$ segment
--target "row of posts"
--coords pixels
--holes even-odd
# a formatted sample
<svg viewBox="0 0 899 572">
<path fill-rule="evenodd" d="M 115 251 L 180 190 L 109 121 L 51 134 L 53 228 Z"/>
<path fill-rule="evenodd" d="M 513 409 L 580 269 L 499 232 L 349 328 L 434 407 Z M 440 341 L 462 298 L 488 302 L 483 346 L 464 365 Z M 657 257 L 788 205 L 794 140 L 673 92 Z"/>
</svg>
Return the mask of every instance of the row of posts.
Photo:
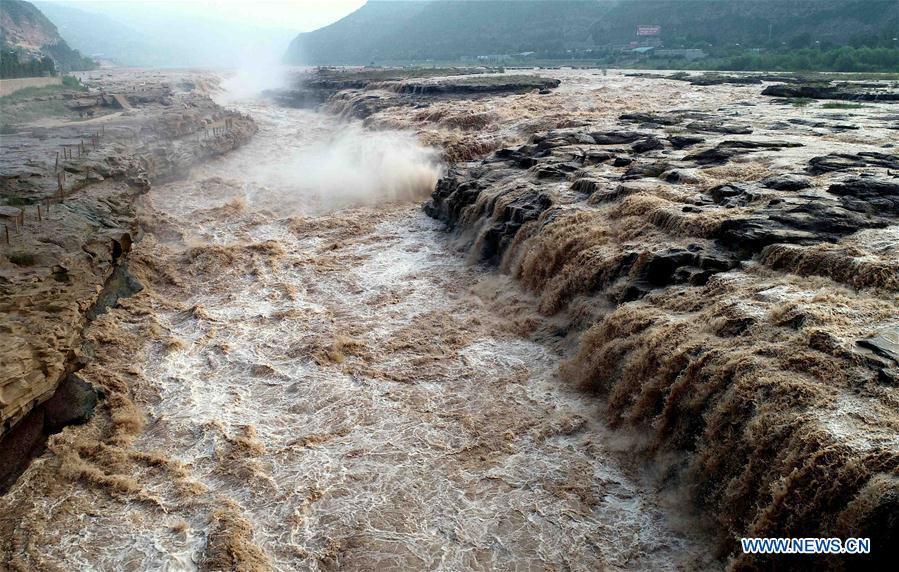
<svg viewBox="0 0 899 572">
<path fill-rule="evenodd" d="M 88 147 L 91 149 L 97 149 L 100 145 L 101 138 L 105 135 L 105 126 L 103 126 L 100 131 L 95 132 L 82 137 L 79 143 L 73 144 L 62 144 L 62 148 L 63 160 L 76 158 L 73 153 L 73 149 L 77 150 L 77 158 L 88 152 Z M 59 161 L 60 159 L 60 153 L 57 151 L 56 156 L 54 171 L 59 173 L 60 167 Z M 87 138 L 87 144 L 84 142 Z"/>
<path fill-rule="evenodd" d="M 46 197 L 38 202 L 35 206 L 35 214 L 37 222 L 42 222 L 45 218 L 50 219 L 50 205 L 54 202 L 61 202 L 64 197 L 64 191 L 58 200 L 53 197 Z M 26 210 L 24 205 L 17 216 L 11 219 L 13 226 L 13 232 L 19 235 L 20 227 L 24 226 L 26 215 Z M 4 224 L 4 237 L 7 245 L 11 244 L 10 229 L 9 224 Z"/>
<path fill-rule="evenodd" d="M 223 125 L 218 127 L 213 126 L 211 129 L 212 135 L 212 137 L 217 137 L 221 135 L 225 134 L 229 132 L 233 126 L 233 118 L 227 117 L 229 118 L 225 118 Z M 203 130 L 202 138 L 207 139 L 210 135 L 210 129 L 207 128 Z"/>
<path fill-rule="evenodd" d="M 42 222 L 44 218 L 49 218 L 51 202 L 61 203 L 66 197 L 65 185 L 67 176 L 65 169 L 60 167 L 60 152 L 56 152 L 54 171 L 57 181 L 57 192 L 51 197 L 46 197 L 37 203 L 35 214 L 38 222 Z M 83 136 L 78 144 L 62 144 L 62 160 L 72 159 L 88 153 L 88 149 L 97 149 L 100 145 L 101 140 L 105 133 L 105 126 L 101 126 L 101 130 Z M 18 234 L 25 221 L 25 206 L 22 206 L 21 211 L 18 216 L 12 219 L 14 233 Z M 11 244 L 9 224 L 4 224 L 4 236 L 6 244 Z"/>
<path fill-rule="evenodd" d="M 51 202 L 62 202 L 66 197 L 65 185 L 66 181 L 66 173 L 64 168 L 60 169 L 60 152 L 56 152 L 54 171 L 57 178 L 57 193 L 52 197 L 47 197 L 36 205 L 36 216 L 38 221 L 42 221 L 45 217 L 49 218 Z M 105 126 L 101 126 L 101 130 L 83 137 L 78 144 L 62 144 L 62 160 L 72 159 L 88 153 L 88 149 L 97 149 L 100 145 L 101 140 L 105 133 Z M 233 118 L 225 118 L 224 125 L 211 128 L 212 136 L 216 137 L 229 132 L 233 126 Z M 23 206 L 19 215 L 13 219 L 14 231 L 18 235 L 20 225 L 24 225 L 25 211 Z M 10 229 L 8 223 L 5 227 L 5 242 L 10 245 Z M 204 130 L 205 138 L 209 137 L 210 128 Z M 136 136 L 132 135 L 131 139 L 135 140 Z"/>
</svg>

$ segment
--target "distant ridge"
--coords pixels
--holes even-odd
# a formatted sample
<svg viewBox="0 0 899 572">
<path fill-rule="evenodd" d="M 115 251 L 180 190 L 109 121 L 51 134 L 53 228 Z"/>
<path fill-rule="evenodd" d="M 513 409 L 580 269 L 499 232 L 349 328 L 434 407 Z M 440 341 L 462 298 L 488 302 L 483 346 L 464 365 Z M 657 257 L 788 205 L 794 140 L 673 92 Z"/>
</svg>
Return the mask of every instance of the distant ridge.
<svg viewBox="0 0 899 572">
<path fill-rule="evenodd" d="M 619 45 L 634 40 L 637 25 L 661 26 L 659 39 L 669 45 L 742 45 L 746 47 L 840 45 L 859 37 L 894 37 L 899 29 L 899 3 L 895 0 L 540 0 L 492 0 L 370 1 L 358 10 L 335 23 L 315 31 L 299 34 L 292 42 L 284 58 L 287 63 L 307 65 L 437 61 L 526 52 L 558 58 L 570 50 Z"/>
<path fill-rule="evenodd" d="M 5 62 L 4 70 L 13 65 L 13 61 L 25 62 L 33 60 L 51 59 L 58 71 L 74 71 L 96 68 L 95 62 L 81 55 L 77 50 L 73 50 L 60 35 L 56 26 L 39 10 L 31 3 L 20 0 L 1 0 L 0 5 L 0 44 Z"/>
</svg>

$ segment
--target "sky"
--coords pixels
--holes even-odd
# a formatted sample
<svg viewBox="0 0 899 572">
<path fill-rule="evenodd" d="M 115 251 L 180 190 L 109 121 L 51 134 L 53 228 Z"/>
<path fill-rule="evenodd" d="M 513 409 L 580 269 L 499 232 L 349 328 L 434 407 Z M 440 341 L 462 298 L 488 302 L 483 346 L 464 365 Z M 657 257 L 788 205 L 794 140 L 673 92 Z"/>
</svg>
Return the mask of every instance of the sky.
<svg viewBox="0 0 899 572">
<path fill-rule="evenodd" d="M 63 3 L 91 11 L 113 14 L 122 9 L 138 9 L 142 11 L 150 11 L 158 16 L 164 14 L 175 16 L 197 16 L 216 19 L 236 23 L 245 23 L 261 27 L 268 27 L 282 29 L 292 29 L 298 32 L 310 31 L 327 25 L 356 10 L 364 4 L 366 0 L 147 0 L 64 0 Z"/>
</svg>

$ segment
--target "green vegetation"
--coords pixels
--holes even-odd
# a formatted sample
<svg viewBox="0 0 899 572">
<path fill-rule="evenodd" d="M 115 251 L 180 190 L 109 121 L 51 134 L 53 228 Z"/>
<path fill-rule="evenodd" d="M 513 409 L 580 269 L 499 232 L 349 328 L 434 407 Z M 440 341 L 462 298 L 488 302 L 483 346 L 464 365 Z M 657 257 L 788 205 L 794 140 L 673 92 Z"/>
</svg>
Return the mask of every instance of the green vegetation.
<svg viewBox="0 0 899 572">
<path fill-rule="evenodd" d="M 32 59 L 24 61 L 20 61 L 17 53 L 13 50 L 4 49 L 0 54 L 0 78 L 21 78 L 51 76 L 56 75 L 56 68 L 54 62 L 48 55 L 40 59 Z"/>
<path fill-rule="evenodd" d="M 816 100 L 809 98 L 794 98 L 790 100 L 794 107 L 804 107 L 809 105 Z"/>
<path fill-rule="evenodd" d="M 85 91 L 88 89 L 82 84 L 81 80 L 73 76 L 64 76 L 62 79 L 62 85 L 70 89 L 81 91 Z"/>
<path fill-rule="evenodd" d="M 62 79 L 62 85 L 53 85 L 41 87 L 29 87 L 0 98 L 0 109 L 2 109 L 3 124 L 1 128 L 5 134 L 16 133 L 15 125 L 28 122 L 47 117 L 59 117 L 73 114 L 60 95 L 74 91 L 82 92 L 88 89 L 76 78 L 67 76 Z"/>
<path fill-rule="evenodd" d="M 60 70 L 64 72 L 73 71 L 82 71 L 97 69 L 97 63 L 88 57 L 82 56 L 80 52 L 71 48 L 61 39 L 58 43 L 43 46 L 41 50 L 48 54 L 57 63 Z"/>
<path fill-rule="evenodd" d="M 70 47 L 60 36 L 56 27 L 31 3 L 20 0 L 3 0 L 0 4 L 0 78 L 40 77 L 54 74 L 58 72 L 88 70 L 96 68 L 96 63 Z M 29 37 L 28 46 L 22 43 L 21 37 Z"/>
<path fill-rule="evenodd" d="M 830 49 L 816 48 L 791 49 L 780 51 L 742 53 L 717 60 L 706 60 L 714 66 L 708 69 L 743 71 L 823 71 L 846 72 L 899 72 L 899 48 L 877 47 L 861 47 L 844 46 Z"/>
<path fill-rule="evenodd" d="M 824 109 L 857 109 L 865 107 L 864 105 L 856 103 L 834 102 L 828 102 L 820 106 Z"/>
<path fill-rule="evenodd" d="M 6 106 L 15 104 L 30 100 L 36 97 L 40 97 L 51 96 L 66 92 L 77 91 L 87 91 L 86 87 L 82 85 L 80 81 L 75 78 L 66 76 L 62 79 L 63 83 L 61 84 L 38 87 L 30 87 L 24 88 L 6 96 L 0 97 L 0 106 Z"/>
<path fill-rule="evenodd" d="M 899 1 L 886 0 L 571 0 L 564 2 L 518 2 L 507 0 L 484 0 L 477 2 L 434 0 L 427 2 L 369 2 L 355 12 L 329 26 L 296 36 L 284 58 L 288 63 L 390 65 L 417 63 L 520 65 L 685 69 L 769 71 L 899 72 L 899 46 L 894 39 L 899 25 Z M 660 57 L 629 51 L 639 41 L 668 50 L 701 49 L 707 57 L 686 60 L 685 55 Z M 641 25 L 657 25 L 661 29 L 655 38 L 636 37 L 636 28 Z"/>
</svg>

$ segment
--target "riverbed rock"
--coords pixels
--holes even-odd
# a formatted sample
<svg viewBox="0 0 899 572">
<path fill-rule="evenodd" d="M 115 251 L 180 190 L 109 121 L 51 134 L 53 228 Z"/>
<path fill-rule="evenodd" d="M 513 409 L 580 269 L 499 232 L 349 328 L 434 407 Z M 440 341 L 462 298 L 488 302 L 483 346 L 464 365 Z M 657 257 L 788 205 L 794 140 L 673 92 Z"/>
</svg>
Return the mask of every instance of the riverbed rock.
<svg viewBox="0 0 899 572">
<path fill-rule="evenodd" d="M 899 101 L 899 92 L 885 85 L 848 83 L 835 84 L 826 83 L 802 84 L 779 84 L 769 85 L 762 91 L 762 95 L 775 97 L 862 101 Z"/>
<path fill-rule="evenodd" d="M 793 175 L 788 174 L 784 175 L 775 175 L 762 179 L 761 183 L 764 187 L 777 190 L 788 191 L 797 191 L 813 186 L 809 178 L 798 175 Z"/>
<path fill-rule="evenodd" d="M 631 147 L 635 153 L 643 153 L 654 150 L 662 149 L 664 146 L 660 140 L 654 137 L 650 137 L 637 141 Z"/>
<path fill-rule="evenodd" d="M 809 161 L 808 172 L 816 175 L 830 172 L 843 171 L 851 169 L 870 167 L 879 167 L 889 169 L 899 169 L 899 156 L 871 151 L 866 151 L 853 154 L 845 153 L 832 153 L 827 155 L 814 157 Z"/>
<path fill-rule="evenodd" d="M 693 146 L 701 143 L 705 141 L 705 139 L 698 136 L 678 135 L 669 137 L 669 141 L 675 149 L 681 149 Z"/>
<path fill-rule="evenodd" d="M 759 141 L 749 140 L 725 140 L 712 148 L 686 156 L 684 159 L 694 161 L 700 165 L 719 164 L 727 163 L 730 159 L 738 155 L 742 155 L 759 150 L 774 150 L 789 147 L 800 147 L 803 145 L 799 143 L 777 140 L 763 140 Z"/>
<path fill-rule="evenodd" d="M 891 214 L 899 216 L 899 182 L 869 178 L 853 178 L 830 186 L 827 192 L 840 196 L 843 206 L 852 211 L 875 214 Z"/>
</svg>

